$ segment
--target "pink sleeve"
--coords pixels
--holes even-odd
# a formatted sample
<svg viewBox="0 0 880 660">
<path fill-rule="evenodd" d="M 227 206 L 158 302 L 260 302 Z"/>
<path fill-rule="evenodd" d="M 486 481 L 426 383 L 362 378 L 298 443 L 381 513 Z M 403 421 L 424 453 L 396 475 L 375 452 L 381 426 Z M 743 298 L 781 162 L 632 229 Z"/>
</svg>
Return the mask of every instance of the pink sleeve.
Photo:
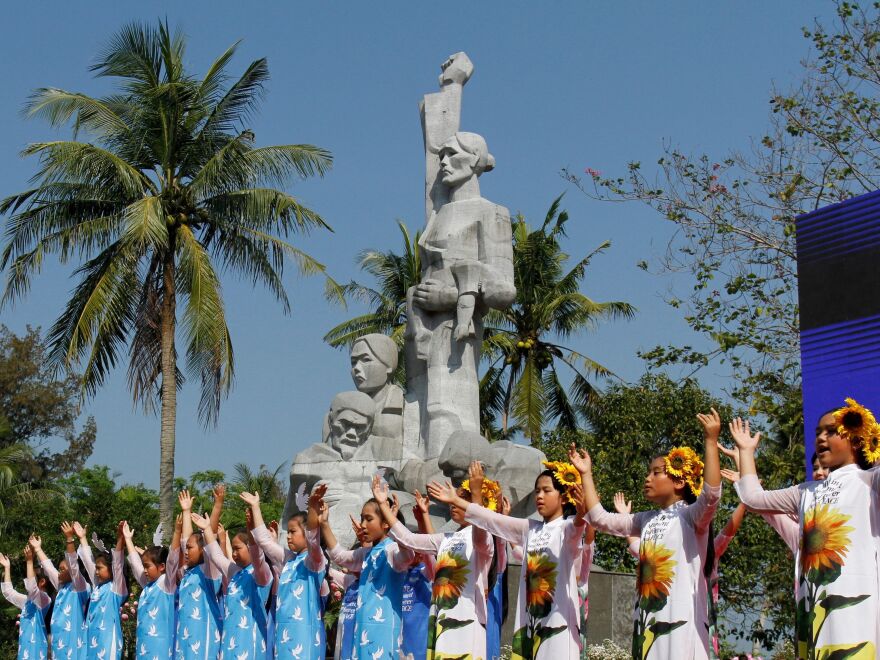
<svg viewBox="0 0 880 660">
<path fill-rule="evenodd" d="M 529 520 L 517 518 L 497 513 L 476 504 L 470 503 L 465 512 L 465 520 L 476 526 L 486 530 L 491 534 L 513 543 L 522 543 L 528 534 L 529 528 Z"/>
<path fill-rule="evenodd" d="M 162 588 L 166 593 L 171 594 L 176 592 L 178 580 L 178 572 L 180 561 L 180 554 L 179 550 L 170 549 L 167 558 L 165 566 L 165 579 L 161 581 Z"/>
<path fill-rule="evenodd" d="M 82 561 L 90 583 L 94 586 L 95 584 L 95 566 L 93 554 L 89 545 L 87 544 L 80 544 L 77 549 L 77 555 Z"/>
<path fill-rule="evenodd" d="M 268 530 L 264 524 L 253 529 L 252 536 L 256 542 L 263 551 L 270 564 L 274 566 L 283 566 L 285 559 L 284 549 L 280 545 L 277 540 Z"/>
<path fill-rule="evenodd" d="M 23 611 L 28 599 L 27 595 L 17 592 L 13 587 L 11 582 L 5 582 L 0 583 L 0 592 L 6 600 L 19 609 Z"/>
<path fill-rule="evenodd" d="M 511 542 L 510 544 L 511 558 L 517 563 L 521 564 L 524 558 L 523 545 L 518 543 Z"/>
<path fill-rule="evenodd" d="M 436 572 L 436 558 L 432 555 L 422 555 L 424 566 L 423 574 L 431 583 L 434 580 Z"/>
<path fill-rule="evenodd" d="M 133 576 L 139 585 L 142 587 L 146 586 L 147 580 L 144 570 L 142 560 L 140 556 L 137 552 L 130 552 L 128 555 L 129 566 L 131 567 Z"/>
<path fill-rule="evenodd" d="M 58 582 L 59 574 L 51 559 L 47 558 L 39 563 L 47 579 L 57 591 L 58 587 Z"/>
<path fill-rule="evenodd" d="M 415 557 L 415 553 L 408 548 L 402 547 L 397 542 L 392 542 L 386 546 L 385 551 L 389 563 L 395 571 L 399 573 L 407 571 L 412 562 Z"/>
<path fill-rule="evenodd" d="M 307 545 L 307 550 L 308 554 L 305 561 L 307 569 L 316 573 L 326 568 L 326 559 L 320 545 L 320 532 L 318 527 L 312 530 L 306 529 L 305 534 Z"/>
<path fill-rule="evenodd" d="M 437 533 L 433 534 L 427 534 L 413 533 L 400 522 L 398 520 L 392 527 L 390 531 L 391 536 L 402 546 L 420 553 L 436 555 L 444 538 L 444 534 Z"/>
<path fill-rule="evenodd" d="M 249 545 L 249 550 L 254 571 L 253 575 L 258 586 L 266 586 L 272 584 L 273 574 L 271 568 L 268 563 L 262 550 L 255 542 Z"/>
<path fill-rule="evenodd" d="M 696 531 L 701 532 L 708 529 L 713 519 L 720 500 L 722 489 L 720 485 L 716 486 L 712 486 L 705 484 L 695 503 L 688 505 L 684 513 L 685 518 L 689 521 Z"/>
<path fill-rule="evenodd" d="M 723 533 L 720 533 L 715 536 L 714 543 L 714 552 L 716 561 L 720 559 L 724 554 L 733 538 Z"/>
<path fill-rule="evenodd" d="M 799 546 L 800 536 L 800 528 L 799 521 L 788 514 L 763 512 L 758 514 L 776 531 L 793 555 L 797 552 Z"/>
<path fill-rule="evenodd" d="M 114 547 L 111 551 L 113 576 L 112 583 L 113 581 L 112 592 L 125 598 L 128 594 L 128 589 L 126 579 L 124 573 L 124 553 Z"/>
<path fill-rule="evenodd" d="M 756 511 L 778 512 L 796 515 L 799 513 L 800 499 L 800 486 L 792 486 L 781 490 L 765 491 L 759 481 L 757 475 L 750 474 L 742 477 L 735 485 L 735 489 L 743 503 L 748 507 Z"/>
<path fill-rule="evenodd" d="M 27 599 L 35 604 L 41 610 L 48 606 L 51 602 L 51 599 L 48 594 L 38 588 L 37 582 L 35 578 L 26 578 L 24 583 L 27 594 Z"/>
<path fill-rule="evenodd" d="M 364 558 L 369 551 L 367 548 L 358 548 L 354 550 L 345 550 L 338 544 L 328 551 L 331 560 L 340 566 L 350 571 L 355 571 L 360 572 Z"/>
<path fill-rule="evenodd" d="M 587 583 L 589 579 L 590 571 L 595 550 L 595 542 L 584 545 L 581 560 L 581 565 L 578 580 L 579 584 L 583 585 Z"/>
<path fill-rule="evenodd" d="M 207 563 L 213 564 L 223 578 L 230 579 L 240 571 L 240 567 L 228 558 L 221 549 L 218 542 L 216 540 L 204 546 L 204 552 L 207 556 Z"/>
<path fill-rule="evenodd" d="M 67 561 L 72 584 L 76 592 L 86 591 L 88 587 L 86 580 L 82 575 L 79 566 L 79 559 L 77 553 L 66 553 L 65 557 Z"/>
<path fill-rule="evenodd" d="M 496 563 L 496 571 L 500 573 L 507 569 L 507 544 L 501 539 L 493 537 L 494 541 L 494 555 Z"/>
<path fill-rule="evenodd" d="M 484 530 L 478 527 L 473 527 L 472 537 L 474 549 L 478 565 L 478 571 L 487 577 L 494 557 L 494 537 Z"/>
<path fill-rule="evenodd" d="M 641 540 L 640 537 L 627 537 L 628 544 L 627 547 L 628 551 L 631 555 L 637 559 L 639 559 L 640 555 L 640 544 Z"/>
<path fill-rule="evenodd" d="M 629 536 L 639 536 L 641 527 L 640 521 L 636 519 L 638 514 L 612 513 L 604 509 L 601 504 L 598 504 L 587 512 L 586 521 L 598 531 L 601 531 L 612 535 L 624 537 Z"/>
</svg>

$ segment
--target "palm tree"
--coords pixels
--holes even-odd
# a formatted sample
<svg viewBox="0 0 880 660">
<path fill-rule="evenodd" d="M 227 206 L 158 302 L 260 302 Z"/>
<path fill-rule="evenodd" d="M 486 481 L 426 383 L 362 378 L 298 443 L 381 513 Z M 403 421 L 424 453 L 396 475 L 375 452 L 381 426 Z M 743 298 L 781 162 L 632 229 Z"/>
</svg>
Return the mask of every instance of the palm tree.
<svg viewBox="0 0 880 660">
<path fill-rule="evenodd" d="M 391 251 L 383 252 L 369 248 L 358 255 L 358 266 L 377 280 L 377 289 L 352 281 L 341 288 L 346 299 L 367 303 L 372 311 L 348 320 L 332 328 L 324 337 L 324 341 L 335 347 L 351 347 L 359 337 L 369 333 L 381 333 L 389 335 L 399 346 L 398 368 L 394 376 L 395 382 L 405 388 L 404 335 L 407 321 L 406 314 L 406 296 L 409 288 L 419 283 L 421 275 L 420 259 L 418 251 L 419 231 L 412 237 L 403 221 L 397 222 L 403 241 L 403 254 L 399 255 Z"/>
<path fill-rule="evenodd" d="M 574 429 L 586 406 L 597 397 L 597 391 L 590 378 L 613 375 L 606 367 L 575 350 L 558 343 L 594 325 L 601 319 L 631 318 L 636 310 L 626 302 L 596 302 L 580 292 L 581 283 L 591 259 L 609 247 L 607 241 L 581 259 L 566 272 L 564 268 L 569 256 L 563 252 L 560 243 L 569 214 L 559 210 L 561 195 L 552 204 L 540 228 L 532 231 L 521 215 L 513 227 L 514 275 L 517 292 L 514 304 L 505 311 L 492 310 L 485 317 L 483 356 L 488 365 L 480 384 L 483 431 L 491 430 L 500 415 L 500 427 L 493 430 L 502 437 L 508 435 L 513 427 L 519 427 L 528 439 L 535 441 L 546 424 L 555 419 L 559 427 Z M 571 374 L 570 394 L 563 385 L 558 368 L 564 365 Z"/>
<path fill-rule="evenodd" d="M 290 303 L 281 278 L 286 259 L 291 258 L 303 273 L 324 273 L 324 266 L 285 240 L 291 234 L 329 228 L 321 217 L 282 189 L 292 177 L 322 176 L 332 164 L 332 155 L 318 146 L 295 144 L 255 147 L 255 135 L 245 124 L 257 107 L 269 74 L 266 59 L 254 60 L 236 81 L 226 72 L 238 44 L 233 45 L 214 61 L 202 78 L 184 71 L 185 38 L 161 22 L 157 27 L 129 23 L 113 37 L 92 68 L 96 75 L 117 81 L 115 93 L 99 98 L 55 88 L 36 89 L 27 103 L 27 115 L 46 119 L 54 128 L 72 123 L 73 140 L 31 143 L 22 154 L 40 159 L 33 188 L 0 201 L 0 213 L 11 213 L 6 232 L 8 243 L 0 256 L 0 268 L 8 270 L 0 306 L 24 296 L 47 254 L 56 253 L 63 264 L 76 257 L 85 262 L 75 271 L 80 280 L 49 335 L 51 361 L 61 368 L 82 365 L 81 385 L 84 395 L 92 395 L 128 349 L 128 381 L 134 400 L 149 411 L 161 410 L 160 505 L 164 529 L 172 529 L 176 396 L 184 378 L 177 364 L 176 326 L 182 325 L 188 373 L 202 383 L 198 415 L 205 425 L 215 425 L 221 401 L 231 388 L 234 370 L 233 351 L 218 275 L 221 269 L 267 287 L 287 313 Z M 337 284 L 327 278 L 327 295 L 339 294 Z"/>
</svg>

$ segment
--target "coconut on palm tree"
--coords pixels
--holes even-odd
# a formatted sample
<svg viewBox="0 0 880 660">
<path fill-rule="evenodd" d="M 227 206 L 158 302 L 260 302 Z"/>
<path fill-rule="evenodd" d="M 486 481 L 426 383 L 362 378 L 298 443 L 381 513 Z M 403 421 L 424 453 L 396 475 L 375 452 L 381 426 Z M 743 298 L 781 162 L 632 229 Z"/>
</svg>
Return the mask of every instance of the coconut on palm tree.
<svg viewBox="0 0 880 660">
<path fill-rule="evenodd" d="M 514 426 L 532 441 L 538 438 L 545 425 L 554 419 L 561 428 L 575 428 L 583 410 L 598 394 L 592 379 L 611 375 L 610 371 L 598 362 L 563 343 L 604 319 L 631 318 L 636 310 L 626 302 L 596 302 L 579 291 L 590 260 L 611 245 L 607 241 L 565 270 L 570 256 L 562 250 L 560 239 L 564 237 L 568 213 L 559 209 L 561 195 L 551 205 L 540 228 L 532 230 L 520 215 L 513 228 L 514 278 L 517 292 L 515 301 L 506 311 L 491 310 L 484 318 L 483 357 L 488 366 L 481 379 L 481 421 L 484 428 L 505 437 Z M 561 366 L 569 373 L 561 377 Z M 571 379 L 567 388 L 564 379 Z"/>
<path fill-rule="evenodd" d="M 27 103 L 27 115 L 46 119 L 54 127 L 73 124 L 73 139 L 30 144 L 23 153 L 39 160 L 32 188 L 1 201 L 0 212 L 10 215 L 0 265 L 8 273 L 1 303 L 7 304 L 25 294 L 47 255 L 56 254 L 61 262 L 83 261 L 76 271 L 79 281 L 49 335 L 51 359 L 60 367 L 82 366 L 81 384 L 85 394 L 93 394 L 116 364 L 128 353 L 128 382 L 135 401 L 161 413 L 160 504 L 164 529 L 172 529 L 176 396 L 184 377 L 177 364 L 178 325 L 182 327 L 187 372 L 201 382 L 200 418 L 205 424 L 215 424 L 221 400 L 231 388 L 234 370 L 233 351 L 220 284 L 221 269 L 267 287 L 287 313 L 290 303 L 281 279 L 285 262 L 291 258 L 303 273 L 325 273 L 322 265 L 286 240 L 293 233 L 329 228 L 322 218 L 283 189 L 292 178 L 323 175 L 332 163 L 329 152 L 304 143 L 256 147 L 255 135 L 246 122 L 257 107 L 269 75 L 266 59 L 254 60 L 237 79 L 230 78 L 229 66 L 237 47 L 232 45 L 199 77 L 184 69 L 185 38 L 162 23 L 157 26 L 128 24 L 113 37 L 92 68 L 96 75 L 114 80 L 115 92 L 99 98 L 55 88 L 36 89 Z M 334 282 L 328 278 L 328 293 L 339 292 Z"/>
</svg>

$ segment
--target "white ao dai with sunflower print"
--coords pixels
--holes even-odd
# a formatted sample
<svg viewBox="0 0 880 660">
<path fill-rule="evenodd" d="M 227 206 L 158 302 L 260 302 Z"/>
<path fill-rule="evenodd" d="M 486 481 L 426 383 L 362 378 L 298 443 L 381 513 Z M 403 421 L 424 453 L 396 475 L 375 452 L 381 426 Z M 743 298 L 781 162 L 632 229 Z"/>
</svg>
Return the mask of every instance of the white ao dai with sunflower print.
<svg viewBox="0 0 880 660">
<path fill-rule="evenodd" d="M 720 499 L 721 487 L 705 484 L 698 499 L 692 504 L 680 501 L 664 509 L 629 514 L 609 513 L 599 504 L 588 512 L 587 519 L 597 530 L 618 536 L 640 536 L 640 542 L 636 600 L 634 612 L 633 657 L 643 660 L 703 660 L 708 658 L 709 639 L 708 628 L 707 584 L 703 574 L 706 559 L 709 527 Z"/>
<path fill-rule="evenodd" d="M 583 543 L 584 525 L 575 525 L 574 518 L 560 517 L 548 522 L 518 519 L 498 514 L 476 505 L 470 504 L 464 519 L 498 537 L 525 548 L 524 566 L 521 575 L 512 645 L 512 660 L 559 660 L 580 658 L 578 577 Z"/>
<path fill-rule="evenodd" d="M 486 658 L 486 629 L 487 613 L 486 596 L 488 572 L 493 560 L 493 542 L 491 536 L 481 529 L 468 526 L 451 533 L 441 534 L 413 534 L 398 521 L 390 531 L 400 544 L 417 552 L 434 554 L 437 558 L 435 565 L 431 608 L 428 625 L 427 659 L 462 658 L 473 660 Z"/>
<path fill-rule="evenodd" d="M 754 474 L 741 479 L 739 489 L 743 502 L 755 508 L 799 514 L 800 542 L 796 559 L 797 616 L 796 625 L 798 658 L 802 660 L 821 660 L 832 657 L 845 657 L 849 660 L 873 660 L 880 649 L 880 469 L 865 471 L 853 464 L 832 471 L 825 481 L 808 483 L 776 491 L 764 491 Z"/>
</svg>

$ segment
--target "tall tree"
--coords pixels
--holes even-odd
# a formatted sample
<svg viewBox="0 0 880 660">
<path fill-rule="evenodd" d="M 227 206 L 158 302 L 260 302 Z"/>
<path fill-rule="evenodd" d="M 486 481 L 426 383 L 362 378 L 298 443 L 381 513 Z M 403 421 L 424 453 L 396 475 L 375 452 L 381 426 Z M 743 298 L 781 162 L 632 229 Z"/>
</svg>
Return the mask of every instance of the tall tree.
<svg viewBox="0 0 880 660">
<path fill-rule="evenodd" d="M 281 279 L 286 259 L 291 258 L 303 273 L 324 273 L 324 266 L 285 240 L 290 234 L 329 228 L 322 218 L 282 189 L 291 178 L 323 175 L 332 164 L 329 152 L 304 143 L 256 147 L 254 132 L 245 125 L 258 105 L 269 76 L 266 59 L 255 60 L 232 82 L 227 71 L 237 47 L 233 44 L 198 78 L 184 69 L 185 38 L 163 24 L 127 24 L 108 43 L 91 70 L 116 82 L 116 92 L 100 98 L 54 88 L 36 89 L 27 103 L 27 115 L 46 119 L 53 126 L 73 125 L 74 139 L 30 144 L 22 154 L 39 158 L 34 187 L 0 202 L 0 212 L 10 214 L 0 266 L 8 272 L 1 303 L 8 304 L 26 293 L 47 254 L 56 253 L 64 264 L 76 257 L 85 261 L 75 272 L 80 281 L 49 335 L 51 363 L 66 368 L 82 365 L 80 385 L 91 396 L 128 350 L 128 381 L 134 399 L 148 411 L 161 409 L 160 497 L 163 527 L 172 530 L 176 400 L 184 376 L 177 366 L 177 325 L 182 326 L 188 373 L 201 381 L 200 418 L 205 424 L 216 423 L 221 401 L 233 385 L 233 351 L 220 284 L 220 268 L 266 287 L 288 313 L 289 300 Z M 328 278 L 327 295 L 339 294 L 335 283 Z"/>
<path fill-rule="evenodd" d="M 596 302 L 581 292 L 581 285 L 591 260 L 611 245 L 607 241 L 569 267 L 569 255 L 561 249 L 569 214 L 560 210 L 561 195 L 551 205 L 540 227 L 532 230 L 520 215 L 513 228 L 514 276 L 517 293 L 514 305 L 503 311 L 492 310 L 485 316 L 484 357 L 488 366 L 481 380 L 481 404 L 484 430 L 492 423 L 492 418 L 500 418 L 500 433 L 505 435 L 512 425 L 520 427 L 527 438 L 537 441 L 546 425 L 554 419 L 561 428 L 574 429 L 587 405 L 596 398 L 596 389 L 591 379 L 611 375 L 610 371 L 595 360 L 562 343 L 592 327 L 602 319 L 632 318 L 636 310 L 626 302 Z M 573 381 L 567 389 L 560 375 L 560 367 L 565 367 Z"/>
<path fill-rule="evenodd" d="M 16 443 L 29 447 L 30 451 L 18 465 L 19 477 L 28 482 L 37 482 L 59 478 L 80 470 L 91 454 L 97 430 L 94 418 L 88 417 L 79 429 L 75 423 L 80 412 L 77 376 L 69 373 L 62 379 L 57 379 L 46 358 L 47 349 L 37 329 L 30 328 L 21 336 L 12 333 L 7 327 L 0 325 L 0 448 Z M 63 449 L 55 451 L 56 443 L 51 441 L 63 440 Z"/>
</svg>

